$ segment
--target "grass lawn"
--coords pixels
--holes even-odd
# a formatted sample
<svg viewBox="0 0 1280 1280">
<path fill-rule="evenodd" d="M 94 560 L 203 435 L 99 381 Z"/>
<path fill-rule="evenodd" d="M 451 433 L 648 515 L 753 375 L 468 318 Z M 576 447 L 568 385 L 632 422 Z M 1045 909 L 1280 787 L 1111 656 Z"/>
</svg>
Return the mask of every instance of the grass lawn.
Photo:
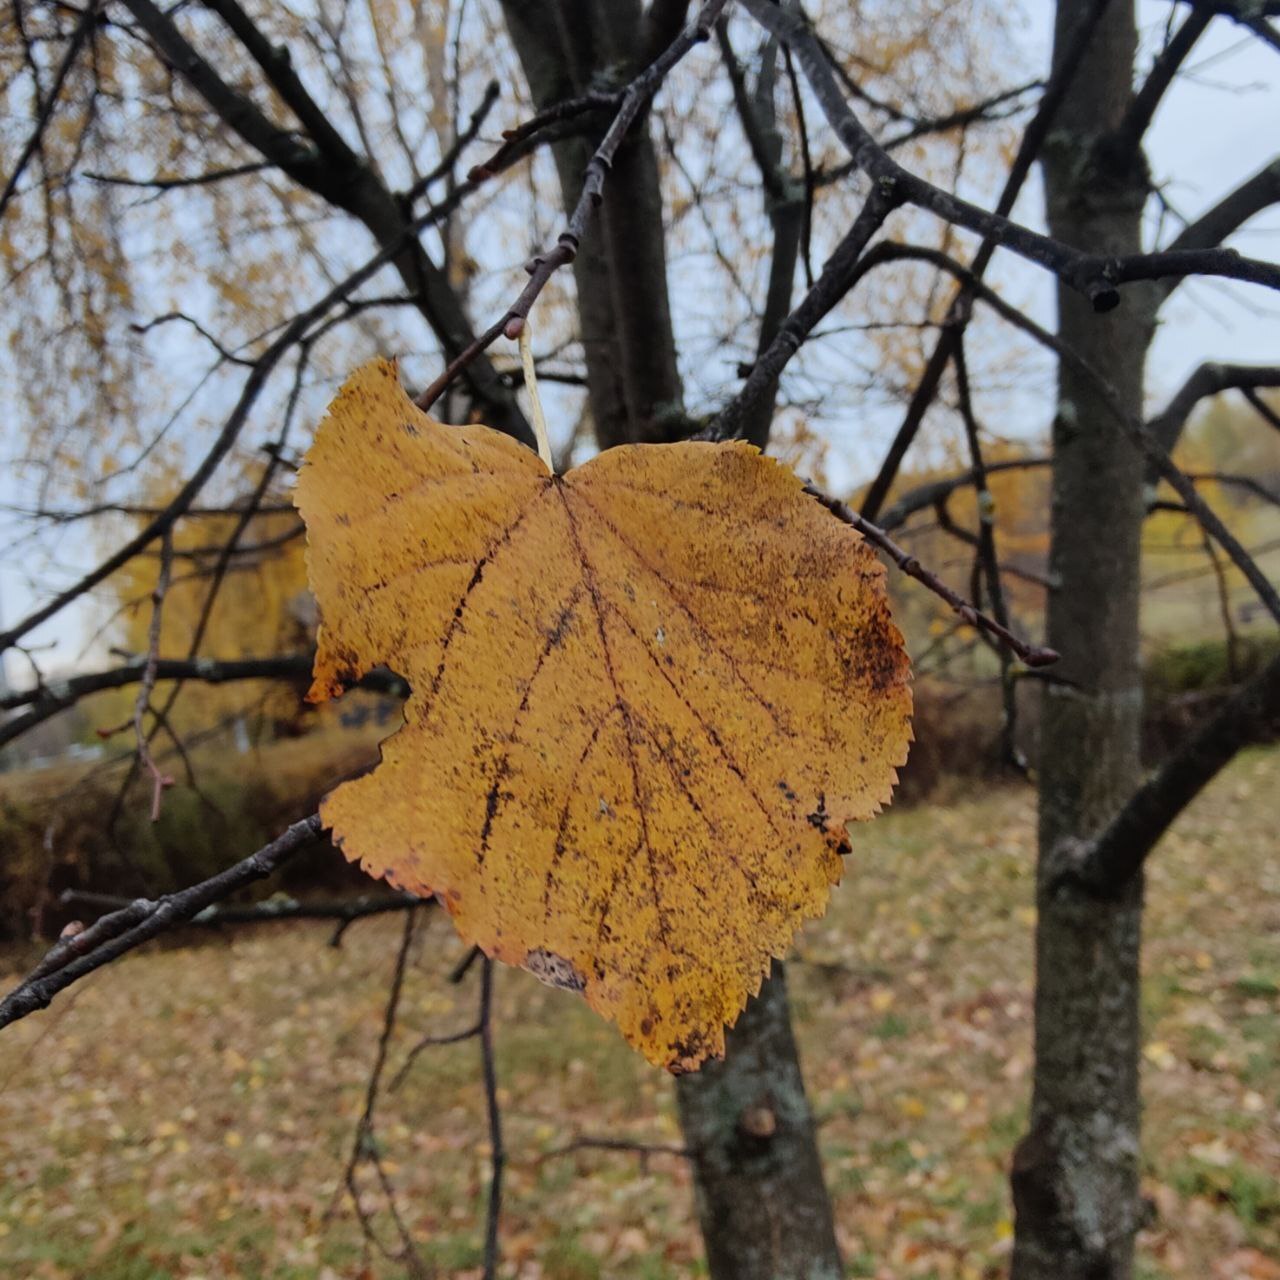
<svg viewBox="0 0 1280 1280">
<path fill-rule="evenodd" d="M 147 951 L 96 975 L 49 1010 L 0 1034 L 0 1277 L 135 1280 L 156 1277 L 392 1277 L 403 1271 L 365 1248 L 350 1200 L 336 1194 L 375 1049 L 400 922 L 386 917 L 354 924 L 337 950 L 323 925 L 266 926 Z M 1004 1170 L 1023 1124 L 1029 1083 L 1034 806 L 1029 788 L 987 789 L 954 803 L 894 812 L 863 830 L 829 915 L 803 933 L 791 976 L 802 1049 L 850 1276 L 955 1279 L 1002 1275 L 1012 1235 Z M 1280 860 L 1275 839 L 1280 750 L 1245 755 L 1187 813 L 1155 857 L 1148 886 L 1145 1182 L 1158 1216 L 1141 1243 L 1143 1280 L 1276 1280 L 1280 1275 Z M 657 1280 L 702 1274 L 688 1171 L 679 1156 L 555 1151 L 582 1134 L 678 1144 L 671 1085 L 574 999 L 513 970 L 497 973 L 499 1067 L 510 1163 L 503 1225 L 504 1275 L 530 1280 Z M 488 1160 L 475 1043 L 426 1050 L 379 1113 L 379 1146 L 407 1228 L 441 1276 L 477 1276 Z M 390 1061 L 394 1072 L 419 1036 L 465 1028 L 475 1014 L 476 973 L 454 988 L 445 978 L 463 951 L 442 913 L 423 916 Z M 367 1180 L 363 1199 L 387 1241 L 395 1229 L 377 1188 Z"/>
</svg>

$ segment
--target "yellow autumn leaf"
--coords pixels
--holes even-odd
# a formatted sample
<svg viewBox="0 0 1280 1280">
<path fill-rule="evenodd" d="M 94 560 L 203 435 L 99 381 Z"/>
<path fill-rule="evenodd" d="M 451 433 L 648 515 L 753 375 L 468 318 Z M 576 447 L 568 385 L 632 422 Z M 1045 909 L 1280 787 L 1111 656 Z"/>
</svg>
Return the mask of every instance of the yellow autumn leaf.
<svg viewBox="0 0 1280 1280">
<path fill-rule="evenodd" d="M 653 1062 L 686 1071 L 724 1050 L 724 1033 L 805 918 L 822 914 L 848 848 L 846 823 L 872 816 L 889 797 L 910 738 L 909 664 L 887 606 L 883 567 L 859 537 L 811 498 L 791 472 L 743 442 L 629 446 L 609 450 L 563 476 L 552 476 L 535 453 L 486 426 L 443 427 L 416 408 L 400 387 L 394 364 L 378 360 L 356 371 L 335 398 L 301 470 L 296 497 L 308 529 L 309 573 L 321 616 L 312 698 L 332 697 L 384 662 L 410 681 L 405 726 L 384 743 L 380 767 L 330 794 L 321 815 L 347 856 L 407 890 L 440 896 L 465 940 L 556 985 L 577 990 Z"/>
</svg>

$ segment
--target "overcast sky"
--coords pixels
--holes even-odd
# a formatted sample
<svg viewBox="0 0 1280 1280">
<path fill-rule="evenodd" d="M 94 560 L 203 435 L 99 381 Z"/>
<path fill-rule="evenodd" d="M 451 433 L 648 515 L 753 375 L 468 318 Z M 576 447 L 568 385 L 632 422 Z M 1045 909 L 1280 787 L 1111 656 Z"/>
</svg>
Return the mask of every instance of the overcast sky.
<svg viewBox="0 0 1280 1280">
<path fill-rule="evenodd" d="M 1148 153 L 1156 180 L 1169 182 L 1165 192 L 1177 210 L 1193 218 L 1280 153 L 1280 53 L 1227 21 L 1213 23 L 1188 62 L 1187 73 L 1162 105 L 1149 138 Z M 1194 281 L 1181 287 L 1167 308 L 1149 362 L 1149 391 L 1157 401 L 1173 391 L 1196 365 L 1207 358 L 1246 362 L 1280 360 L 1280 297 L 1259 288 Z M 1244 253 L 1273 260 L 1280 256 L 1280 209 L 1260 216 L 1232 242 Z M 1148 31 L 1158 32 L 1168 10 L 1168 4 L 1155 0 L 1140 5 L 1140 16 Z M 1049 6 L 1035 5 L 1042 19 Z"/>
</svg>

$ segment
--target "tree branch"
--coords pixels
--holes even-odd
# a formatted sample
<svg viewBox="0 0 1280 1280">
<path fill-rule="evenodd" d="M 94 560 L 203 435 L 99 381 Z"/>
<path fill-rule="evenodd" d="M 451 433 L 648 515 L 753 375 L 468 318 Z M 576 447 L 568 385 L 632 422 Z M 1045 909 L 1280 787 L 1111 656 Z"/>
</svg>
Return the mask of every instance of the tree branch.
<svg viewBox="0 0 1280 1280">
<path fill-rule="evenodd" d="M 366 159 L 357 155 L 329 123 L 296 76 L 287 57 L 279 55 L 233 0 L 212 0 L 277 90 L 310 132 L 314 145 L 277 126 L 248 98 L 230 86 L 184 36 L 169 16 L 149 0 L 123 0 L 158 50 L 233 132 L 303 187 L 359 219 L 389 256 L 447 354 L 456 353 L 471 344 L 473 332 L 450 282 L 425 251 L 403 204 L 388 190 Z M 486 359 L 468 373 L 469 383 L 495 426 L 532 445 L 532 433 L 512 393 Z M 456 203 L 462 188 L 452 193 Z"/>
<path fill-rule="evenodd" d="M 791 46 L 828 121 L 858 168 L 881 185 L 892 189 L 901 201 L 921 207 L 950 223 L 974 231 L 1046 269 L 1083 296 L 1100 312 L 1113 309 L 1120 301 L 1117 285 L 1127 282 L 1205 273 L 1249 281 L 1280 289 L 1280 265 L 1246 258 L 1229 250 L 1199 251 L 1191 247 L 1123 258 L 1086 253 L 967 202 L 902 168 L 875 140 L 847 105 L 820 45 L 807 21 L 764 0 L 743 0 L 746 7 L 763 27 Z"/>
<path fill-rule="evenodd" d="M 82 13 L 72 33 L 47 95 L 38 113 L 31 132 L 19 155 L 0 195 L 0 217 L 2 217 L 14 194 L 21 177 L 32 157 L 39 149 L 66 80 L 87 39 L 99 21 L 98 8 L 99 0 L 91 0 Z"/>
<path fill-rule="evenodd" d="M 952 321 L 943 328 L 913 394 L 901 424 L 860 506 L 866 519 L 875 520 L 889 494 L 907 452 L 937 394 L 941 379 L 967 324 L 971 313 L 964 290 L 958 290 L 948 311 Z M 995 209 L 998 214 L 1009 215 L 1048 136 L 1055 117 L 1076 76 L 1109 0 L 1095 0 L 1081 15 L 1071 41 L 1054 70 L 1035 115 L 1024 132 Z M 997 240 L 985 236 L 970 267 L 976 279 L 982 279 L 996 250 Z"/>
<path fill-rule="evenodd" d="M 84 674 L 40 684 L 31 689 L 8 693 L 0 698 L 0 711 L 28 707 L 25 713 L 0 722 L 0 746 L 13 741 L 35 726 L 92 694 L 141 682 L 147 673 L 148 659 L 141 658 L 111 670 Z M 191 680 L 212 684 L 254 680 L 276 680 L 303 683 L 311 678 L 312 656 L 300 654 L 265 658 L 220 661 L 204 658 L 182 660 L 160 659 L 155 662 L 155 680 Z M 357 687 L 402 697 L 408 695 L 404 681 L 390 672 L 366 673 Z"/>
<path fill-rule="evenodd" d="M 136 179 L 123 175 L 116 175 L 85 171 L 81 176 L 88 180 L 108 185 L 147 189 L 163 193 L 173 190 L 213 184 L 243 176 L 249 176 L 269 170 L 275 167 L 270 161 L 251 162 L 188 177 Z"/>
<path fill-rule="evenodd" d="M 291 825 L 284 833 L 248 857 L 203 882 L 157 900 L 137 899 L 125 908 L 104 916 L 83 932 L 57 943 L 24 981 L 0 1001 L 0 1028 L 49 1006 L 55 996 L 90 973 L 197 915 L 200 911 L 256 881 L 268 877 L 315 842 L 322 831 L 318 813 Z"/>
<path fill-rule="evenodd" d="M 431 906 L 436 900 L 410 894 L 396 893 L 327 901 L 309 900 L 303 901 L 288 897 L 276 897 L 244 906 L 215 904 L 201 910 L 187 922 L 187 926 L 217 929 L 223 927 L 297 920 L 333 921 L 343 925 L 372 916 Z M 77 890 L 66 890 L 58 898 L 59 905 L 69 908 L 85 907 L 94 910 L 119 910 L 130 906 L 132 900 L 115 895 Z"/>
<path fill-rule="evenodd" d="M 1097 839 L 1065 852 L 1057 883 L 1076 885 L 1095 897 L 1116 897 L 1141 869 L 1148 855 L 1181 812 L 1235 755 L 1280 717 L 1280 657 L 1276 657 L 1255 677 L 1243 686 L 1131 796 L 1119 813 Z"/>
<path fill-rule="evenodd" d="M 957 489 L 978 486 L 979 479 L 976 467 L 954 476 L 924 484 L 903 494 L 878 522 L 882 530 L 891 531 L 901 526 L 916 512 L 927 509 L 946 498 Z M 1004 471 L 1037 469 L 1050 466 L 1053 460 L 1047 456 L 1032 456 L 1027 458 L 1009 459 L 986 463 L 985 469 L 987 476 Z"/>
<path fill-rule="evenodd" d="M 1156 58 L 1151 69 L 1139 90 L 1131 99 L 1122 119 L 1106 140 L 1109 156 L 1121 165 L 1128 165 L 1138 153 L 1158 107 L 1179 69 L 1214 17 L 1213 10 L 1196 8 L 1184 21 Z"/>
<path fill-rule="evenodd" d="M 960 264 L 940 250 L 881 241 L 868 255 L 862 266 L 867 269 L 904 258 L 930 262 L 942 268 L 967 285 L 970 292 L 1008 322 L 1023 331 L 1091 380 L 1116 422 L 1161 476 L 1174 488 L 1187 507 L 1229 555 L 1272 616 L 1280 622 L 1280 593 L 1218 516 L 1200 497 L 1194 485 L 1155 440 L 1144 422 L 1126 411 L 1115 389 L 1080 354 L 1012 306 Z"/>
<path fill-rule="evenodd" d="M 1201 400 L 1232 389 L 1280 388 L 1280 366 L 1255 366 L 1207 362 L 1198 367 L 1170 400 L 1163 411 L 1148 422 L 1148 430 L 1166 452 L 1172 453 L 1192 412 Z"/>
<path fill-rule="evenodd" d="M 503 143 L 488 159 L 473 166 L 468 173 L 469 180 L 483 182 L 497 175 L 526 153 L 530 141 L 541 135 L 549 137 L 553 126 L 572 125 L 574 132 L 583 130 L 582 119 L 619 106 L 621 94 L 597 91 L 555 103 L 514 128 L 503 131 Z"/>
<path fill-rule="evenodd" d="M 1185 228 L 1168 246 L 1170 252 L 1211 249 L 1217 246 L 1256 214 L 1280 201 L 1280 158 L 1275 158 Z M 1180 277 L 1163 280 L 1158 287 L 1161 301 L 1166 300 L 1181 282 Z"/>
<path fill-rule="evenodd" d="M 1051 665 L 1058 660 L 1059 654 L 1052 649 L 1027 644 L 1000 623 L 980 611 L 974 604 L 965 600 L 920 564 L 919 560 L 896 543 L 884 530 L 868 521 L 845 504 L 825 494 L 810 484 L 805 484 L 805 491 L 814 497 L 836 517 L 857 530 L 869 541 L 888 554 L 902 572 L 914 578 L 947 603 L 965 623 L 986 633 L 1012 652 L 1028 667 L 1035 669 Z"/>
<path fill-rule="evenodd" d="M 778 131 L 773 99 L 777 42 L 768 42 L 754 100 L 730 43 L 727 22 L 722 18 L 716 28 L 720 49 L 733 92 L 736 110 L 762 179 L 766 209 L 773 240 L 765 302 L 757 338 L 757 360 L 764 356 L 774 341 L 790 311 L 796 266 L 807 228 L 809 187 L 798 188 L 782 163 L 782 140 Z M 776 402 L 778 383 L 776 376 L 743 414 L 736 430 L 744 438 L 763 450 L 768 443 Z"/>
<path fill-rule="evenodd" d="M 834 250 L 814 284 L 797 306 L 778 327 L 776 334 L 766 350 L 757 358 L 743 387 L 702 434 L 702 438 L 721 440 L 743 436 L 749 417 L 757 403 L 771 400 L 782 371 L 816 326 L 846 295 L 864 272 L 863 253 L 871 239 L 898 203 L 895 193 L 876 185 L 853 224 Z"/>
<path fill-rule="evenodd" d="M 0 635 L 0 652 L 14 645 L 22 637 L 124 565 L 182 517 L 238 437 L 252 407 L 276 365 L 294 344 L 301 341 L 309 328 L 386 265 L 401 246 L 396 242 L 388 243 L 362 265 L 329 290 L 320 300 L 293 318 L 254 363 L 237 402 L 208 452 L 171 501 L 157 512 L 138 533 L 86 575 Z M 414 236 L 443 217 L 454 205 L 444 200 L 405 229 L 404 236 Z"/>
<path fill-rule="evenodd" d="M 555 245 L 534 257 L 526 267 L 531 279 L 506 312 L 457 356 L 415 402 L 426 411 L 464 370 L 501 336 L 517 339 L 531 310 L 545 286 L 558 269 L 573 262 L 594 212 L 602 200 L 606 176 L 622 143 L 644 106 L 652 99 L 668 74 L 695 45 L 709 38 L 714 24 L 728 0 L 705 0 L 694 23 L 684 31 L 626 87 L 621 96 L 619 109 L 589 162 L 578 201 Z"/>
</svg>

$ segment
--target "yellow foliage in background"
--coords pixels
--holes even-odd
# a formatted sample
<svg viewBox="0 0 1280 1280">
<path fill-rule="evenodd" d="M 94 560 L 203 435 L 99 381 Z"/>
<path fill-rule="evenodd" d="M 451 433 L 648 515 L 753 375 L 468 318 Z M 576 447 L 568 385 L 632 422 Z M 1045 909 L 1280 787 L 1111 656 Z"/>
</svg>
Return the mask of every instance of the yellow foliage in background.
<svg viewBox="0 0 1280 1280">
<path fill-rule="evenodd" d="M 222 552 L 241 520 L 233 502 L 227 513 L 179 522 L 174 536 L 171 581 L 163 602 L 159 656 L 166 658 L 187 658 L 200 635 L 194 656 L 223 661 L 309 652 L 313 641 L 314 611 L 307 588 L 303 538 L 298 518 L 292 511 L 270 511 L 252 516 L 241 532 L 205 621 L 201 624 Z M 209 729 L 243 714 L 271 721 L 293 721 L 300 712 L 300 691 L 278 681 L 241 681 L 223 684 L 188 681 L 172 715 L 177 731 Z M 158 551 L 132 559 L 113 580 L 120 601 L 119 646 L 135 656 L 147 653 L 152 612 L 151 600 L 161 565 Z M 278 508 L 282 498 L 278 491 L 261 505 Z M 132 705 L 133 691 L 125 690 L 117 698 Z M 155 700 L 162 703 L 166 693 L 163 684 Z"/>
</svg>

